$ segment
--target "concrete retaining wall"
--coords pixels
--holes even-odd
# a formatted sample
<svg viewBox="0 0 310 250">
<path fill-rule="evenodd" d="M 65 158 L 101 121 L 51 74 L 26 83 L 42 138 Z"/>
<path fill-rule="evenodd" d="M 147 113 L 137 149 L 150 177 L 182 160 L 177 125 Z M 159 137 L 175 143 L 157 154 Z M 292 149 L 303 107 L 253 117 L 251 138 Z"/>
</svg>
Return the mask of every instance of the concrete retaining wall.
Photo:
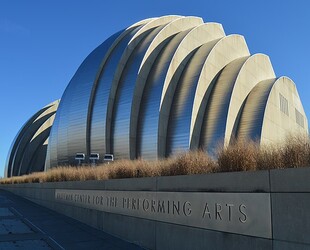
<svg viewBox="0 0 310 250">
<path fill-rule="evenodd" d="M 205 175 L 145 178 L 99 181 L 69 182 L 26 184 L 2 185 L 1 187 L 41 205 L 71 217 L 94 227 L 150 249 L 282 249 L 310 249 L 310 168 L 305 168 L 294 169 L 248 172 L 222 173 Z M 236 224 L 236 232 L 230 229 L 226 229 L 225 223 L 237 223 L 238 219 L 225 222 L 225 214 L 220 214 L 214 223 L 225 230 L 214 230 L 211 224 L 206 224 L 206 228 L 192 226 L 191 221 L 194 215 L 195 204 L 191 204 L 191 212 L 185 223 L 178 220 L 167 222 L 172 215 L 165 215 L 163 219 L 156 220 L 156 216 L 151 218 L 146 213 L 139 216 L 113 212 L 115 210 L 99 210 L 95 207 L 57 200 L 54 193 L 59 191 L 78 192 L 85 189 L 90 193 L 94 190 L 101 190 L 106 193 L 121 193 L 113 191 L 123 191 L 132 194 L 144 194 L 158 197 L 172 194 L 182 201 L 182 195 L 187 197 L 191 195 L 198 197 L 202 195 L 214 195 L 215 205 L 220 207 L 219 213 L 225 205 L 219 205 L 218 197 L 224 194 L 233 194 L 228 196 L 244 199 L 244 203 L 248 207 L 253 203 L 250 198 L 264 194 L 267 210 L 262 211 L 263 205 L 259 199 L 254 205 L 255 210 L 247 211 L 249 225 L 245 228 L 255 233 L 248 235 L 247 230 L 240 232 Z M 270 227 L 270 233 L 261 234 L 262 226 L 257 224 Z M 251 224 L 251 217 L 258 217 L 259 221 Z M 235 201 L 228 199 L 226 203 Z M 238 221 L 242 222 L 241 216 Z"/>
</svg>

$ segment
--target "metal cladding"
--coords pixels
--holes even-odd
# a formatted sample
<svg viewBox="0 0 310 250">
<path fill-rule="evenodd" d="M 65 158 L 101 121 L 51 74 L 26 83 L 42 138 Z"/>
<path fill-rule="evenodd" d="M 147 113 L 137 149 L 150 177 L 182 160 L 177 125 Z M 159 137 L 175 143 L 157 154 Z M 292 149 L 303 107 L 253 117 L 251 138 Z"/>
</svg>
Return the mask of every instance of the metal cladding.
<svg viewBox="0 0 310 250">
<path fill-rule="evenodd" d="M 295 85 L 289 78 L 284 77 L 276 78 L 268 56 L 261 54 L 251 55 L 243 35 L 226 35 L 220 23 L 205 23 L 199 17 L 165 16 L 141 21 L 113 35 L 94 50 L 83 62 L 68 85 L 61 99 L 50 134 L 45 165 L 45 170 L 60 165 L 75 164 L 75 153 L 84 153 L 88 158 L 91 153 L 99 153 L 101 162 L 105 154 L 114 154 L 115 159 L 133 159 L 137 158 L 154 159 L 166 157 L 179 152 L 201 148 L 210 154 L 219 145 L 229 145 L 235 138 L 252 139 L 262 143 L 278 142 L 291 132 L 308 133 L 308 122 Z"/>
<path fill-rule="evenodd" d="M 48 141 L 51 127 L 53 123 L 58 105 L 59 104 L 59 100 L 51 103 L 44 107 L 35 114 L 25 123 L 16 136 L 12 144 L 8 155 L 4 173 L 5 177 L 17 176 L 27 174 L 34 172 L 39 172 L 45 170 L 45 165 Z"/>
</svg>

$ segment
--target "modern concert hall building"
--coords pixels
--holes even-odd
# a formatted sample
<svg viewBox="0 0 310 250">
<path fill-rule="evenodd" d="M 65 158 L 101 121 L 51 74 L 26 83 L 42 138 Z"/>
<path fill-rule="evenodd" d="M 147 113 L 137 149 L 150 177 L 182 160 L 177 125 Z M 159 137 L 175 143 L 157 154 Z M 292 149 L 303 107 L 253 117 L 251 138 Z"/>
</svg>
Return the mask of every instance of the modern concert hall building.
<svg viewBox="0 0 310 250">
<path fill-rule="evenodd" d="M 37 171 L 44 171 L 59 165 L 76 165 L 75 157 L 77 153 L 85 154 L 87 160 L 91 153 L 99 154 L 99 163 L 105 154 L 113 154 L 115 159 L 133 159 L 140 158 L 154 160 L 166 157 L 183 151 L 201 149 L 212 155 L 217 145 L 228 145 L 236 139 L 251 139 L 263 144 L 280 142 L 290 133 L 308 133 L 308 122 L 294 82 L 286 76 L 276 77 L 268 55 L 261 54 L 251 55 L 243 35 L 226 35 L 221 24 L 215 23 L 205 23 L 199 17 L 165 16 L 144 20 L 116 33 L 107 39 L 86 57 L 67 86 L 60 101 L 55 101 L 40 110 L 24 124 L 14 140 L 8 155 L 5 172 L 6 177 L 26 174 Z"/>
</svg>

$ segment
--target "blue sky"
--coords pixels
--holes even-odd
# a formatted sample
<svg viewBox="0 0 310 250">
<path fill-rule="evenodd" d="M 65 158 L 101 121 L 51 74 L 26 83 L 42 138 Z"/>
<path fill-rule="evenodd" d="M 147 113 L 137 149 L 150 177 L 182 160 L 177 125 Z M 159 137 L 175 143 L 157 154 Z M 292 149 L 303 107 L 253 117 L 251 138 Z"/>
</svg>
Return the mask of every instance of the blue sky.
<svg viewBox="0 0 310 250">
<path fill-rule="evenodd" d="M 307 115 L 310 118 L 310 14 L 310 1 L 306 0 L 293 1 L 283 0 L 262 0 L 258 1 L 224 0 L 220 1 L 196 0 L 187 1 L 179 0 L 162 0 L 150 1 L 146 0 L 116 1 L 88 0 L 55 0 L 51 1 L 35 0 L 0 0 L 0 78 L 1 94 L 0 103 L 1 111 L 0 134 L 0 176 L 3 176 L 5 162 L 10 145 L 16 134 L 25 121 L 37 111 L 48 103 L 60 98 L 65 88 L 81 62 L 92 50 L 106 39 L 109 35 L 142 19 L 164 15 L 173 14 L 202 17 L 205 22 L 218 22 L 222 24 L 226 34 L 239 34 L 244 35 L 251 53 L 264 53 L 270 56 L 275 71 L 277 76 L 288 75 L 296 84 Z"/>
</svg>

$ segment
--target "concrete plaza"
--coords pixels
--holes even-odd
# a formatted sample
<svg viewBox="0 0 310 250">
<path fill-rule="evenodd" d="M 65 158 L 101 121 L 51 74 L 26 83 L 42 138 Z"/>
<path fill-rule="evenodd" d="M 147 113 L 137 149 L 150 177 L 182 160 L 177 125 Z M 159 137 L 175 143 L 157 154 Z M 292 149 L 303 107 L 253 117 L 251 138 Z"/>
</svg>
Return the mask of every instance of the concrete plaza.
<svg viewBox="0 0 310 250">
<path fill-rule="evenodd" d="M 129 243 L 104 232 L 90 227 L 70 218 L 38 205 L 4 190 L 0 190 L 0 250 L 3 249 L 140 249 L 140 247 Z"/>
</svg>

